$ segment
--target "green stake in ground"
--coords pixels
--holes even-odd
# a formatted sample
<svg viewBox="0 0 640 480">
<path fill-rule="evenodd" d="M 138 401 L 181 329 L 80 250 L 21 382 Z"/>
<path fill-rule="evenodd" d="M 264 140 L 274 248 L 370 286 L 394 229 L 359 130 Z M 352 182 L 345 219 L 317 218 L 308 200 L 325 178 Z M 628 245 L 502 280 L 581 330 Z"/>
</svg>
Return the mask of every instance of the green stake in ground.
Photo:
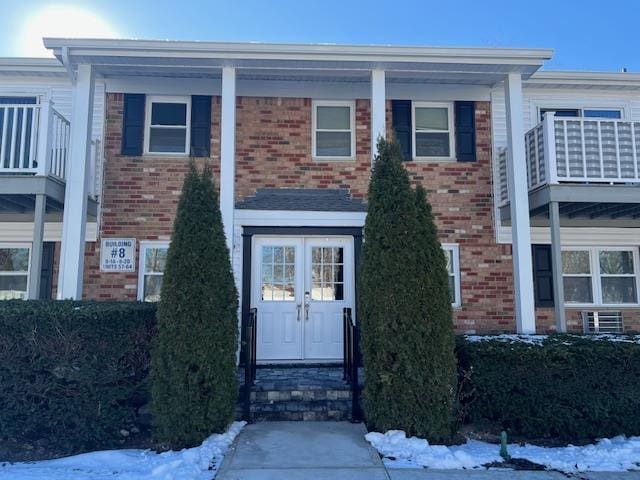
<svg viewBox="0 0 640 480">
<path fill-rule="evenodd" d="M 183 186 L 167 258 L 158 313 L 158 335 L 152 352 L 151 385 L 155 440 L 162 445 L 174 448 L 195 446 L 211 433 L 224 431 L 234 417 L 237 393 L 236 367 L 238 298 L 232 273 L 229 253 L 226 246 L 217 194 L 213 185 L 211 171 L 207 166 L 200 175 L 192 163 Z"/>
</svg>

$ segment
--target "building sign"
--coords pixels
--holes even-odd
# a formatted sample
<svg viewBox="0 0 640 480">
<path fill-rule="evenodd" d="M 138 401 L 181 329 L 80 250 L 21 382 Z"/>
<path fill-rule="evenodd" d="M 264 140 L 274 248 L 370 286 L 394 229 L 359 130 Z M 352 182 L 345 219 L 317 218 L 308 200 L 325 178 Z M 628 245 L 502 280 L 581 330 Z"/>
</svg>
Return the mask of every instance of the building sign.
<svg viewBox="0 0 640 480">
<path fill-rule="evenodd" d="M 100 270 L 104 272 L 135 272 L 135 267 L 136 239 L 121 239 L 113 238 L 111 239 L 102 239 L 101 248 L 101 253 Z"/>
</svg>

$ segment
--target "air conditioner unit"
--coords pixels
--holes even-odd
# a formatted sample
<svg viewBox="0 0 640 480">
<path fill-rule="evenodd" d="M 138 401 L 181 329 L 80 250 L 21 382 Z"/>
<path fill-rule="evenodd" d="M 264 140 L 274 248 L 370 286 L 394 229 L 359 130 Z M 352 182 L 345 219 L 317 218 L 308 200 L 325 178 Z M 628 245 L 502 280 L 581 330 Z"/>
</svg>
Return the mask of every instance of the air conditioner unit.
<svg viewBox="0 0 640 480">
<path fill-rule="evenodd" d="M 623 315 L 621 311 L 583 311 L 582 314 L 584 334 L 620 334 L 624 333 Z"/>
</svg>

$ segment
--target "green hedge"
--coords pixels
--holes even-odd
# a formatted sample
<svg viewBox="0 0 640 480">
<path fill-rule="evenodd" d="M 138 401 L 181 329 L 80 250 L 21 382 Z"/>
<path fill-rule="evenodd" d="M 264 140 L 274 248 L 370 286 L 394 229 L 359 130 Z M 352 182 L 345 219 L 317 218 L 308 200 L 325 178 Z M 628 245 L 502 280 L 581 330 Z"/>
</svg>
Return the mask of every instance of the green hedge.
<svg viewBox="0 0 640 480">
<path fill-rule="evenodd" d="M 42 445 L 59 453 L 68 453 L 90 449 L 117 447 L 123 439 L 122 430 L 136 426 L 138 408 L 149 402 L 147 380 L 150 344 L 155 326 L 155 305 L 130 302 L 22 301 L 0 301 L 0 441 Z"/>
<path fill-rule="evenodd" d="M 470 341 L 460 337 L 457 348 L 461 383 L 461 407 L 467 422 L 489 422 L 512 434 L 532 439 L 552 438 L 573 441 L 615 436 L 619 434 L 640 435 L 640 345 L 632 341 L 611 341 L 575 336 L 551 336 L 538 343 L 513 342 L 501 340 Z"/>
</svg>

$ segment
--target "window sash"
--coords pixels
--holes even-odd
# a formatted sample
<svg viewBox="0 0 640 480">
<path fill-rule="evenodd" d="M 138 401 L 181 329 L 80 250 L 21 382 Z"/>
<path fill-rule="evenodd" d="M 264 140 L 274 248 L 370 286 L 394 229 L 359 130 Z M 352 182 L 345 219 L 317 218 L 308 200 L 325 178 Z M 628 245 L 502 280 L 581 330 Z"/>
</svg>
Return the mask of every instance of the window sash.
<svg viewBox="0 0 640 480">
<path fill-rule="evenodd" d="M 355 102 L 347 101 L 317 101 L 312 104 L 312 157 L 320 159 L 355 159 Z M 350 140 L 349 145 L 349 155 L 325 155 L 318 152 L 318 133 L 349 133 Z M 341 107 L 349 109 L 349 129 L 339 128 L 320 128 L 318 125 L 318 107 Z"/>
<path fill-rule="evenodd" d="M 450 269 L 448 269 L 448 275 L 450 279 L 453 278 L 454 291 L 451 292 L 452 300 L 451 305 L 455 308 L 461 306 L 461 280 L 459 258 L 459 248 L 457 244 L 442 244 L 442 248 L 444 253 L 450 257 Z"/>
<path fill-rule="evenodd" d="M 147 96 L 146 101 L 145 121 L 144 144 L 144 154 L 151 155 L 187 155 L 190 153 L 191 107 L 191 101 L 190 97 L 154 96 Z M 185 124 L 170 125 L 156 124 L 152 124 L 152 112 L 154 104 L 162 104 L 175 103 L 186 105 Z M 180 151 L 162 150 L 152 150 L 151 139 L 151 132 L 165 129 L 184 131 L 185 144 L 184 149 Z"/>
<path fill-rule="evenodd" d="M 412 145 L 413 153 L 413 160 L 452 160 L 456 158 L 455 147 L 454 122 L 453 109 L 453 103 L 417 102 L 412 102 L 412 134 L 413 140 Z M 447 134 L 449 143 L 449 155 L 419 155 L 417 149 L 418 141 L 417 143 L 418 135 L 422 133 L 428 133 Z M 425 108 L 447 109 L 447 116 L 448 122 L 447 129 L 422 128 L 418 128 L 416 124 L 416 110 Z"/>
<path fill-rule="evenodd" d="M 153 241 L 140 241 L 139 260 L 139 268 L 138 291 L 138 300 L 144 301 L 147 296 L 145 289 L 146 283 L 146 278 L 151 277 L 163 277 L 165 272 L 150 271 L 147 269 L 146 260 L 146 255 L 148 250 L 159 249 L 169 249 L 169 242 Z"/>
<path fill-rule="evenodd" d="M 638 253 L 636 248 L 624 247 L 565 247 L 561 251 L 585 251 L 589 253 L 589 266 L 591 274 L 579 274 L 575 273 L 567 274 L 563 273 L 563 278 L 589 278 L 590 282 L 592 298 L 592 302 L 569 302 L 565 301 L 565 305 L 576 306 L 582 305 L 587 306 L 634 306 L 640 303 L 639 297 L 640 293 L 638 289 L 640 282 L 640 278 L 638 274 Z M 606 278 L 633 278 L 636 297 L 633 302 L 619 303 L 605 303 L 602 282 Z M 633 269 L 634 273 L 630 273 L 610 274 L 602 273 L 600 266 L 600 252 L 612 252 L 610 251 L 627 252 L 631 254 Z"/>
<path fill-rule="evenodd" d="M 29 270 L 31 266 L 31 244 L 17 243 L 19 244 L 9 243 L 0 244 L 0 250 L 9 250 L 22 249 L 27 250 L 27 270 L 8 270 L 0 271 L 0 276 L 5 277 L 24 277 L 26 280 L 26 285 L 23 298 L 25 299 L 29 298 Z"/>
</svg>

